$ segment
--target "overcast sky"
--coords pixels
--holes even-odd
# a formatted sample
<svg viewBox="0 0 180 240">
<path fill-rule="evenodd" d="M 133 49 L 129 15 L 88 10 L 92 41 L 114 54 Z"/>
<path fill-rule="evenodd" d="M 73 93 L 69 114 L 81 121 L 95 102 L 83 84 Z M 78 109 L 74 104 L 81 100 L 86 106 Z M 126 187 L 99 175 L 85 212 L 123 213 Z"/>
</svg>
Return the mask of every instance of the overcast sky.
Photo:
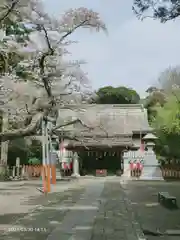
<svg viewBox="0 0 180 240">
<path fill-rule="evenodd" d="M 80 43 L 71 46 L 72 58 L 75 59 L 85 59 L 88 63 L 82 67 L 88 74 L 94 89 L 107 85 L 119 86 L 124 85 L 134 88 L 142 95 L 144 95 L 145 90 L 156 81 L 159 73 L 168 67 L 180 64 L 180 30 L 178 21 L 164 24 L 149 19 L 142 22 L 136 19 L 131 9 L 132 0 L 67 0 L 63 1 L 57 0 L 44 0 L 47 11 L 52 14 L 59 16 L 70 8 L 83 7 L 91 8 L 95 11 L 99 12 L 103 20 L 106 24 L 108 28 L 108 35 L 101 33 L 90 32 L 86 30 L 80 30 L 73 34 L 71 38 L 73 40 L 78 40 Z"/>
</svg>

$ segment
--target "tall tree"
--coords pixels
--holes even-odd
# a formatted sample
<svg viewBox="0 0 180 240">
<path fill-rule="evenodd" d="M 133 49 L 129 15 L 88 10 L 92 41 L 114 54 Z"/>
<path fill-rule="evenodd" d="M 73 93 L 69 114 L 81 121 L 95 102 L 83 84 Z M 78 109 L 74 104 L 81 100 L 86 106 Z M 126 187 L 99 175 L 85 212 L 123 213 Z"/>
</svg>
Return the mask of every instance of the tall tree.
<svg viewBox="0 0 180 240">
<path fill-rule="evenodd" d="M 151 112 L 151 122 L 152 126 L 156 129 L 156 131 L 158 138 L 157 145 L 157 149 L 161 155 L 163 155 L 166 157 L 173 158 L 177 159 L 180 158 L 180 153 L 178 143 L 180 140 L 180 91 L 179 87 L 180 83 L 179 72 L 179 66 L 174 68 L 169 68 L 164 71 L 160 75 L 158 79 L 158 84 L 160 88 L 159 91 L 158 101 L 151 102 L 150 110 L 154 111 L 153 114 Z M 163 103 L 158 105 L 155 103 L 161 103 L 159 102 Z M 154 91 L 157 92 L 157 89 Z M 152 96 L 152 93 L 149 95 Z"/>
<path fill-rule="evenodd" d="M 177 158 L 179 159 L 180 155 L 180 151 L 178 146 L 180 139 L 180 105 L 175 96 L 170 94 L 166 102 L 163 107 L 158 106 L 156 110 L 156 117 L 152 120 L 152 125 L 156 130 L 158 138 L 157 147 L 162 155 Z M 178 97 L 180 97 L 180 94 L 178 94 Z"/>
<path fill-rule="evenodd" d="M 11 129 L 5 131 L 0 133 L 3 140 L 32 135 L 36 134 L 40 127 L 42 120 L 51 117 L 57 118 L 57 109 L 63 108 L 65 103 L 71 101 L 75 101 L 81 94 L 85 95 L 90 89 L 86 87 L 89 83 L 87 77 L 80 68 L 81 62 L 77 61 L 66 62 L 63 57 L 67 52 L 67 47 L 72 43 L 69 39 L 70 35 L 74 33 L 79 28 L 86 28 L 106 31 L 106 27 L 100 19 L 99 14 L 85 8 L 72 9 L 66 12 L 60 20 L 51 17 L 43 10 L 43 1 L 31 0 L 15 1 L 2 0 L 0 4 L 0 30 L 3 36 L 0 41 L 1 51 L 0 56 L 3 63 L 3 70 L 0 79 L 0 83 L 1 87 L 0 92 L 1 110 L 8 114 Z M 26 26 L 30 26 L 31 30 L 30 35 L 28 32 L 28 38 L 21 41 L 18 40 L 16 31 L 12 34 L 8 35 L 7 30 L 10 26 L 22 22 Z M 9 53 L 15 53 L 18 57 L 22 58 L 14 68 L 9 63 Z M 67 125 L 74 123 L 74 121 L 82 122 L 79 118 L 65 123 Z M 23 75 L 18 73 L 25 73 L 26 77 Z"/>
<path fill-rule="evenodd" d="M 159 75 L 158 82 L 159 85 L 162 90 L 167 93 L 172 91 L 178 88 L 180 88 L 180 66 L 177 66 L 173 67 L 169 67 L 166 69 Z"/>
<path fill-rule="evenodd" d="M 96 95 L 97 94 L 96 102 L 100 104 L 132 104 L 139 103 L 140 98 L 137 92 L 134 90 L 130 88 L 122 87 L 124 86 L 118 87 L 107 86 L 102 88 L 101 88 L 97 91 Z"/>
<path fill-rule="evenodd" d="M 148 93 L 148 95 L 144 101 L 144 104 L 145 106 L 148 110 L 148 116 L 150 121 L 154 118 L 157 112 L 155 106 L 157 105 L 161 105 L 159 106 L 163 107 L 167 100 L 167 99 L 173 95 L 176 97 L 177 102 L 179 101 L 177 95 L 178 93 L 179 95 L 180 81 L 180 67 L 178 66 L 174 67 L 170 67 L 166 69 L 162 72 L 160 74 L 157 81 L 156 87 L 154 86 L 148 88 L 146 92 Z"/>
<path fill-rule="evenodd" d="M 146 109 L 147 109 L 148 117 L 149 122 L 151 123 L 152 120 L 156 117 L 157 111 L 156 106 L 160 106 L 163 107 L 166 101 L 166 96 L 163 90 L 156 87 L 151 87 L 147 89 L 148 96 L 144 99 L 143 100 L 143 104 Z"/>
</svg>

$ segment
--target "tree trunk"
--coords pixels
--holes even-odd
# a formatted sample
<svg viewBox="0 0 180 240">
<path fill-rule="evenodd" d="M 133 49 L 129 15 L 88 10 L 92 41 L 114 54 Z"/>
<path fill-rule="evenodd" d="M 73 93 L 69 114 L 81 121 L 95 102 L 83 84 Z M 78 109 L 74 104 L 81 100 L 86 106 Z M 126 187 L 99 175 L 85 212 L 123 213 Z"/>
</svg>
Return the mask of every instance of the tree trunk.
<svg viewBox="0 0 180 240">
<path fill-rule="evenodd" d="M 5 180 L 7 167 L 8 153 L 8 147 L 9 141 L 2 141 L 1 144 L 1 151 L 0 168 L 0 176 L 2 180 Z M 8 127 L 8 115 L 4 113 L 3 112 L 2 121 L 2 132 L 7 131 Z"/>
<path fill-rule="evenodd" d="M 5 141 L 1 142 L 1 154 L 0 165 L 4 165 L 7 166 L 8 150 L 8 145 L 9 141 L 7 141 L 3 142 Z M 3 112 L 2 125 L 2 132 L 4 132 L 8 130 L 8 115 L 4 113 Z"/>
</svg>

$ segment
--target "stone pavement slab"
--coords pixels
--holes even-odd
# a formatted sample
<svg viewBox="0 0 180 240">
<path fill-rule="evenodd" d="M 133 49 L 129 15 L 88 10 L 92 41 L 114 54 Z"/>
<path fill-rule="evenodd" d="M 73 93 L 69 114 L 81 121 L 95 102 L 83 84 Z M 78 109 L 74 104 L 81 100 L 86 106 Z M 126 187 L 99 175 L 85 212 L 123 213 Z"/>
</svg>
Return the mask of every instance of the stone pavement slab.
<svg viewBox="0 0 180 240">
<path fill-rule="evenodd" d="M 49 235 L 48 240 L 52 240 L 57 239 L 61 236 L 61 239 L 66 240 L 73 239 L 82 240 L 91 239 L 93 225 L 94 219 L 98 210 L 99 206 L 101 202 L 100 197 L 104 187 L 104 182 L 100 181 L 97 181 L 87 186 L 85 191 L 77 202 L 73 207 L 70 212 L 66 215 L 61 225 L 58 227 Z"/>
<path fill-rule="evenodd" d="M 99 213 L 97 216 L 94 224 L 92 240 L 104 239 L 109 240 L 120 240 L 118 239 L 127 240 L 143 240 L 145 239 L 143 234 L 138 223 L 137 222 L 133 212 L 126 195 L 119 183 L 119 179 L 117 178 L 106 183 L 103 193 L 101 197 L 104 199 L 103 204 L 100 205 Z"/>
</svg>

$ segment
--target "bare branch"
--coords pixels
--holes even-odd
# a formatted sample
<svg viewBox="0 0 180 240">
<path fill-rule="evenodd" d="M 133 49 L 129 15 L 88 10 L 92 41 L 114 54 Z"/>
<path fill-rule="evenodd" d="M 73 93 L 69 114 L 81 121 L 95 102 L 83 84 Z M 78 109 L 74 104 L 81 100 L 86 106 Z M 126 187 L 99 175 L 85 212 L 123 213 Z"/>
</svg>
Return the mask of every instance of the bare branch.
<svg viewBox="0 0 180 240">
<path fill-rule="evenodd" d="M 106 132 L 106 128 L 105 130 L 104 128 L 101 124 L 99 127 L 105 134 L 107 138 L 109 135 L 107 131 Z"/>
<path fill-rule="evenodd" d="M 93 128 L 87 125 L 83 122 L 81 121 L 83 120 L 77 119 L 75 120 L 61 124 L 58 125 L 52 129 L 52 132 L 56 132 L 54 131 L 60 128 L 75 124 L 76 123 L 78 123 L 83 124 L 81 125 L 89 129 L 93 129 Z"/>
<path fill-rule="evenodd" d="M 26 105 L 25 103 L 26 110 L 29 115 L 30 113 L 28 107 L 27 103 Z"/>
<path fill-rule="evenodd" d="M 40 26 L 43 31 L 44 31 L 45 37 L 47 43 L 48 49 L 48 51 L 42 55 L 39 61 L 40 69 L 40 75 L 41 73 L 43 83 L 45 88 L 48 95 L 48 96 L 52 98 L 52 94 L 51 89 L 48 83 L 48 79 L 44 76 L 44 66 L 45 68 L 44 64 L 45 60 L 46 57 L 54 54 L 54 49 L 51 47 L 50 42 L 49 40 L 47 31 L 45 27 L 43 26 L 45 25 L 42 25 Z"/>
<path fill-rule="evenodd" d="M 70 35 L 75 32 L 75 30 L 79 28 L 84 25 L 84 24 L 88 22 L 88 20 L 85 20 L 83 21 L 77 25 L 73 28 L 60 38 L 59 43 L 58 41 L 58 45 L 60 43 L 66 38 Z"/>
</svg>

